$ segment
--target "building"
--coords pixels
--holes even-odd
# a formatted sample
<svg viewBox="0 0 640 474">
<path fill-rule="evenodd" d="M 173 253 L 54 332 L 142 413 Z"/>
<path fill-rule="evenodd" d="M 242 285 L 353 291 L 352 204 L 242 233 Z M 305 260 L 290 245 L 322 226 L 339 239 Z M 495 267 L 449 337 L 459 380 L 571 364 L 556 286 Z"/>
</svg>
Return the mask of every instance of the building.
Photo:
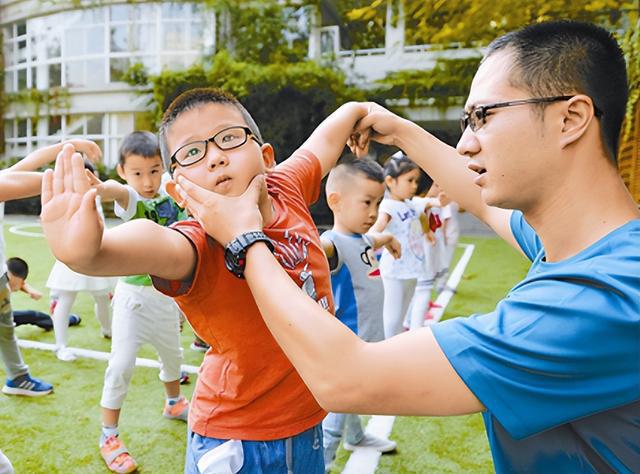
<svg viewBox="0 0 640 474">
<path fill-rule="evenodd" d="M 133 63 L 143 63 L 148 72 L 157 73 L 163 68 L 177 69 L 187 67 L 215 49 L 215 13 L 198 3 L 180 3 L 50 2 L 35 0 L 0 0 L 0 25 L 2 32 L 5 95 L 14 97 L 4 111 L 5 158 L 20 157 L 38 147 L 73 137 L 84 137 L 95 141 L 103 148 L 105 164 L 112 167 L 117 161 L 117 151 L 121 138 L 135 129 L 147 107 L 147 100 L 123 81 L 123 75 Z"/>
</svg>

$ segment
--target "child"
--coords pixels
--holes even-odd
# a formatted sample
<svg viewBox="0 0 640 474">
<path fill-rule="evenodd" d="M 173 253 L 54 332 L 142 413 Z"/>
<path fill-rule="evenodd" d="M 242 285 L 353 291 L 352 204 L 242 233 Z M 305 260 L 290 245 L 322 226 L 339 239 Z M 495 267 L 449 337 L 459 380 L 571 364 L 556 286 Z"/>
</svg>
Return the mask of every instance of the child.
<svg viewBox="0 0 640 474">
<path fill-rule="evenodd" d="M 402 332 L 402 323 L 414 293 L 418 277 L 422 275 L 424 266 L 424 254 L 423 243 L 425 238 L 420 223 L 419 216 L 424 212 L 428 205 L 424 200 L 412 201 L 417 189 L 420 172 L 418 167 L 400 152 L 387 161 L 384 171 L 387 195 L 381 202 L 378 218 L 372 229 L 376 232 L 382 232 L 386 230 L 397 238 L 401 247 L 401 256 L 397 260 L 385 248 L 380 259 L 380 269 L 384 290 L 383 316 L 385 339 Z M 412 309 L 411 322 L 417 318 L 416 314 L 423 318 L 425 308 L 415 304 Z"/>
<path fill-rule="evenodd" d="M 437 291 L 440 292 L 447 288 L 447 283 L 450 267 L 455 250 L 457 246 L 460 234 L 459 219 L 458 215 L 460 211 L 460 207 L 458 203 L 454 201 L 450 201 L 442 210 L 443 227 L 443 231 L 445 243 L 445 254 L 442 260 L 443 268 L 436 284 Z"/>
<path fill-rule="evenodd" d="M 6 261 L 8 282 L 11 292 L 15 292 L 20 291 L 26 293 L 32 299 L 37 300 L 42 297 L 42 294 L 25 282 L 29 272 L 29 268 L 27 262 L 20 258 L 16 257 L 12 257 Z M 53 330 L 53 324 L 51 316 L 40 311 L 32 310 L 13 310 L 14 321 L 16 326 L 29 324 L 37 326 L 47 331 Z M 69 314 L 69 326 L 75 326 L 80 324 L 81 319 L 78 315 Z"/>
<path fill-rule="evenodd" d="M 81 160 L 68 146 L 58 159 L 55 172 L 47 172 L 43 184 L 42 226 L 55 255 L 76 269 L 101 275 L 151 273 L 155 287 L 174 298 L 198 335 L 211 346 L 202 363 L 190 410 L 185 472 L 239 472 L 265 472 L 324 473 L 321 422 L 325 415 L 264 324 L 246 283 L 242 278 L 243 253 L 251 244 L 266 238 L 260 231 L 230 242 L 226 249 L 206 235 L 199 221 L 181 221 L 170 229 L 141 218 L 104 232 L 93 204 L 93 192 L 87 192 L 88 183 L 72 179 L 80 174 Z M 217 89 L 195 89 L 178 96 L 166 111 L 160 128 L 161 148 L 165 164 L 179 180 L 190 181 L 222 195 L 237 196 L 258 184 L 254 177 L 266 174 L 268 197 L 262 207 L 265 218 L 265 231 L 281 264 L 295 282 L 322 307 L 332 309 L 329 269 L 308 206 L 318 198 L 321 179 L 337 161 L 357 121 L 365 116 L 371 104 L 346 103 L 324 121 L 294 155 L 276 168 L 273 148 L 263 141 L 253 119 L 235 98 Z"/>
<path fill-rule="evenodd" d="M 166 399 L 163 415 L 167 418 L 187 421 L 189 403 L 180 393 L 182 350 L 180 346 L 180 316 L 178 308 L 172 299 L 155 290 L 148 275 L 138 275 L 121 278 L 118 282 L 114 294 L 113 302 L 112 341 L 111 356 L 106 370 L 101 402 L 102 410 L 102 428 L 99 444 L 101 454 L 110 470 L 116 472 L 133 472 L 138 465 L 119 438 L 118 424 L 121 410 L 135 366 L 137 352 L 142 344 L 151 343 L 159 353 L 161 363 L 160 378 L 165 385 Z M 125 137 L 120 148 L 117 170 L 119 176 L 129 184 L 123 185 L 113 180 L 102 183 L 93 175 L 88 174 L 102 200 L 115 200 L 114 210 L 116 215 L 126 221 L 134 219 L 149 219 L 161 225 L 167 226 L 186 217 L 185 212 L 178 207 L 161 185 L 163 166 L 157 139 L 151 132 L 137 131 Z"/>
<path fill-rule="evenodd" d="M 384 340 L 384 331 L 382 315 L 383 291 L 381 280 L 370 275 L 377 267 L 377 260 L 373 250 L 384 246 L 393 254 L 398 255 L 399 243 L 391 234 L 377 234 L 369 230 L 377 218 L 379 205 L 384 195 L 384 178 L 382 166 L 372 160 L 364 159 L 340 164 L 330 172 L 326 186 L 327 202 L 334 215 L 334 224 L 332 229 L 322 234 L 321 241 L 329 262 L 336 316 L 361 338 L 369 343 Z M 329 413 L 323 422 L 323 437 L 325 469 L 329 471 L 346 425 L 345 449 L 352 450 L 356 447 L 366 447 L 375 449 L 383 453 L 394 451 L 397 443 L 364 432 L 358 415 L 338 413 Z"/>
<path fill-rule="evenodd" d="M 73 271 L 60 261 L 56 261 L 50 273 L 46 286 L 51 289 L 52 303 L 52 316 L 57 349 L 55 354 L 60 361 L 72 361 L 76 359 L 75 354 L 67 346 L 68 338 L 69 316 L 77 295 L 81 291 L 89 292 L 94 300 L 94 313 L 101 327 L 101 332 L 104 338 L 111 338 L 111 324 L 110 299 L 109 295 L 113 288 L 114 282 L 112 278 L 105 278 L 88 276 Z M 89 161 L 84 160 L 84 168 L 90 173 L 95 175 L 95 169 Z M 104 221 L 104 217 L 100 203 L 99 195 L 96 202 L 102 221 Z"/>
</svg>

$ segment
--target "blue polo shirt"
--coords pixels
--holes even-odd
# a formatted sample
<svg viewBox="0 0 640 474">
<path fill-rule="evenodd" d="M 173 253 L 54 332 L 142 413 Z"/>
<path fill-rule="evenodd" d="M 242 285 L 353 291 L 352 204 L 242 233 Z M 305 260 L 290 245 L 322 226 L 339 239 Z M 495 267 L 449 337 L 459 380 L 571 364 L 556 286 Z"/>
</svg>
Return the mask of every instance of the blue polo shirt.
<svg viewBox="0 0 640 474">
<path fill-rule="evenodd" d="M 640 472 L 640 220 L 630 221 L 571 258 L 551 263 L 545 262 L 545 251 L 539 238 L 520 212 L 513 212 L 511 219 L 511 229 L 520 247 L 533 264 L 526 278 L 514 287 L 491 313 L 449 320 L 431 327 L 437 340 L 455 370 L 485 407 L 484 420 L 497 472 Z"/>
</svg>

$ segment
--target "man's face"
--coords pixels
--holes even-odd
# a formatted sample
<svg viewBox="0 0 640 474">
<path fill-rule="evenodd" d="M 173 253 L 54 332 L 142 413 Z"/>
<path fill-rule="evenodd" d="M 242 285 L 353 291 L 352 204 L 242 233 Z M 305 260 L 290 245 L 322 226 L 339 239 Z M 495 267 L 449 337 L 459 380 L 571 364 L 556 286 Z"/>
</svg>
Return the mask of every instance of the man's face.
<svg viewBox="0 0 640 474">
<path fill-rule="evenodd" d="M 559 166 L 557 151 L 554 147 L 552 128 L 555 118 L 549 115 L 549 111 L 560 106 L 561 102 L 546 106 L 544 121 L 531 104 L 488 110 L 485 124 L 474 132 L 467 126 L 457 146 L 457 152 L 470 157 L 469 168 L 478 174 L 474 183 L 482 188 L 482 198 L 486 204 L 497 207 L 526 210 L 532 206 L 546 191 L 555 167 Z M 473 80 L 465 110 L 469 110 L 473 105 L 483 105 L 532 97 L 531 93 L 514 87 L 509 83 L 512 61 L 511 55 L 506 52 L 498 52 L 487 58 L 480 66 Z"/>
<path fill-rule="evenodd" d="M 367 232 L 376 221 L 378 214 L 378 208 L 384 194 L 384 184 L 372 180 L 360 175 L 355 175 L 348 185 L 343 186 L 344 189 L 339 193 L 339 202 L 334 211 L 335 217 L 348 231 L 358 234 L 363 234 Z"/>
<path fill-rule="evenodd" d="M 146 157 L 135 154 L 131 154 L 126 156 L 124 165 L 118 165 L 117 170 L 119 176 L 127 182 L 138 194 L 144 198 L 154 198 L 158 193 L 159 188 L 161 184 L 161 179 L 163 168 L 162 160 L 160 156 L 152 157 Z"/>
<path fill-rule="evenodd" d="M 211 191 L 230 196 L 240 196 L 254 177 L 265 172 L 274 165 L 272 149 L 268 144 L 261 145 L 249 137 L 244 144 L 237 148 L 229 150 L 222 150 L 214 143 L 208 142 L 206 155 L 201 161 L 186 167 L 176 166 L 175 177 L 183 175 L 193 182 Z M 247 125 L 244 120 L 240 111 L 231 105 L 210 103 L 198 106 L 179 115 L 169 129 L 167 135 L 167 144 L 171 155 L 183 145 L 194 141 L 207 140 L 223 129 L 230 127 Z"/>
<path fill-rule="evenodd" d="M 8 281 L 10 289 L 13 292 L 19 291 L 23 286 L 25 282 L 25 280 L 15 275 L 10 272 L 7 272 L 8 277 Z"/>
</svg>

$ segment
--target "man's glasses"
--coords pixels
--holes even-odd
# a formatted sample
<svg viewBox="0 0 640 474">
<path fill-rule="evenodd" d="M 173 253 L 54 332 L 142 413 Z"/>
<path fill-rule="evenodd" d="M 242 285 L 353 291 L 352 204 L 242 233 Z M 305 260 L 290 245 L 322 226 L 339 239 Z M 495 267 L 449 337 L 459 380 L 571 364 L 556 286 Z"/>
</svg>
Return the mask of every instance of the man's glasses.
<svg viewBox="0 0 640 474">
<path fill-rule="evenodd" d="M 492 109 L 508 107 L 526 104 L 541 103 L 549 103 L 569 100 L 575 96 L 571 96 L 564 95 L 558 96 L 535 98 L 517 100 L 484 105 L 474 106 L 468 111 L 464 112 L 460 120 L 460 126 L 463 133 L 468 126 L 474 132 L 481 128 L 486 123 L 487 111 Z M 603 113 L 594 105 L 594 113 L 596 117 L 600 117 Z"/>
<path fill-rule="evenodd" d="M 223 129 L 209 139 L 191 142 L 180 147 L 171 157 L 171 171 L 173 171 L 177 165 L 184 167 L 190 166 L 195 164 L 202 160 L 206 155 L 208 150 L 208 144 L 212 142 L 221 150 L 225 151 L 237 148 L 245 144 L 250 137 L 260 145 L 263 145 L 255 136 L 250 128 L 241 126 L 234 126 Z"/>
</svg>

